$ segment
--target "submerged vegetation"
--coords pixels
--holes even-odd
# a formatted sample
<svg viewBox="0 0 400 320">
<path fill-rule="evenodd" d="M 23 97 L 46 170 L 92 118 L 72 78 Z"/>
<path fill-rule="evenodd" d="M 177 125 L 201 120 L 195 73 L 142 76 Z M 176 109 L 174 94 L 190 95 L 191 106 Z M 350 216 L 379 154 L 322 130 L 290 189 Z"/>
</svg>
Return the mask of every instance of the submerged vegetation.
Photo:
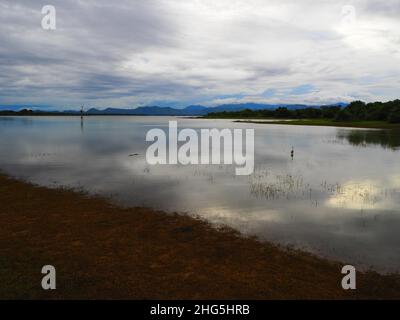
<svg viewBox="0 0 400 320">
<path fill-rule="evenodd" d="M 253 110 L 247 109 L 242 111 L 232 112 L 226 112 L 210 113 L 205 117 L 210 118 L 257 119 L 307 119 L 311 123 L 306 123 L 302 120 L 302 123 L 296 123 L 292 120 L 289 124 L 329 125 L 329 123 L 343 124 L 343 126 L 349 123 L 363 122 L 363 126 L 367 126 L 371 122 L 371 127 L 375 128 L 384 127 L 387 123 L 389 128 L 394 124 L 400 124 L 400 100 L 385 102 L 381 102 L 365 103 L 361 101 L 354 101 L 345 107 L 335 106 L 307 107 L 309 108 L 292 110 L 285 107 L 280 107 L 274 110 Z"/>
<path fill-rule="evenodd" d="M 326 179 L 317 184 L 313 184 L 310 182 L 306 182 L 302 174 L 273 174 L 265 170 L 259 170 L 251 177 L 250 184 L 250 193 L 254 198 L 269 200 L 297 200 L 306 201 L 312 206 L 318 207 L 321 200 L 329 206 L 343 209 L 350 208 L 363 211 L 365 209 L 373 209 L 385 199 L 393 198 L 398 196 L 398 190 L 387 188 L 368 180 L 362 181 L 348 181 L 344 183 L 335 182 L 330 184 Z"/>
</svg>

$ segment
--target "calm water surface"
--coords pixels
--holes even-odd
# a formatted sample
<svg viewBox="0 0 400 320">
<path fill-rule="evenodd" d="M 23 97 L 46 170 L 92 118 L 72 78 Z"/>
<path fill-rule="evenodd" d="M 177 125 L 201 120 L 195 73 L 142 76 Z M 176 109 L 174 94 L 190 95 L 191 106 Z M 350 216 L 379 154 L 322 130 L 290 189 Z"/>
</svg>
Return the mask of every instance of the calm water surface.
<svg viewBox="0 0 400 320">
<path fill-rule="evenodd" d="M 286 245 L 290 245 L 361 267 L 370 267 L 383 272 L 400 271 L 400 133 L 372 130 L 235 123 L 228 120 L 177 119 L 179 128 L 255 128 L 255 173 L 250 176 L 234 176 L 234 166 L 217 165 L 185 166 L 176 165 L 148 166 L 145 159 L 145 150 L 150 143 L 145 141 L 145 132 L 155 127 L 167 130 L 169 117 L 142 117 L 92 116 L 81 122 L 80 117 L 0 117 L 0 169 L 7 173 L 46 186 L 68 186 L 111 197 L 120 204 L 146 206 L 172 211 L 178 211 L 201 216 L 215 223 L 227 224 L 245 233 Z M 294 160 L 289 156 L 292 145 L 295 150 Z"/>
</svg>

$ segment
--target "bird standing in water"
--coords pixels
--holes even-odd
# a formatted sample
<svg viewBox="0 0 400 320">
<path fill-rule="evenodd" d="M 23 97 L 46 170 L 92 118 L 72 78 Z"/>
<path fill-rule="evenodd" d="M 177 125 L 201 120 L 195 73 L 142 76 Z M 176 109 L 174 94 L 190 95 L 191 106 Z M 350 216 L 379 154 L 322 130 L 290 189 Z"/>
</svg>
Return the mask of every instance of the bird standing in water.
<svg viewBox="0 0 400 320">
<path fill-rule="evenodd" d="M 294 157 L 294 149 L 292 146 L 291 155 L 292 161 Z"/>
</svg>

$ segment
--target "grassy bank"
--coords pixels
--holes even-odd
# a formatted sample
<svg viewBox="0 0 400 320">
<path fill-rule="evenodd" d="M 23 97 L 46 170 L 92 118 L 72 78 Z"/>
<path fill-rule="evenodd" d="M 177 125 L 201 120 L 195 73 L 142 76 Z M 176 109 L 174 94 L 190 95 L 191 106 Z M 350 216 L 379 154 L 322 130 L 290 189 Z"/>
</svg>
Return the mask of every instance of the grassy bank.
<svg viewBox="0 0 400 320">
<path fill-rule="evenodd" d="M 285 250 L 269 243 L 261 243 L 254 239 L 246 238 L 229 229 L 215 229 L 205 222 L 183 215 L 169 214 L 144 208 L 119 208 L 101 198 L 93 197 L 67 190 L 39 187 L 0 175 L 0 295 L 0 299 L 21 298 L 72 298 L 77 299 L 90 298 L 175 299 L 207 299 L 211 298 L 232 299 L 246 298 L 265 299 L 312 298 L 400 298 L 400 276 L 384 276 L 373 273 L 357 273 L 357 291 L 345 291 L 341 289 L 341 264 L 326 261 L 302 252 Z M 42 265 L 53 264 L 57 271 L 57 289 L 53 291 L 43 291 L 40 286 Z"/>
<path fill-rule="evenodd" d="M 300 120 L 282 120 L 274 121 L 248 120 L 236 120 L 235 122 L 253 123 L 272 124 L 289 125 L 312 126 L 323 126 L 344 127 L 359 128 L 382 129 L 400 129 L 400 124 L 395 124 L 389 123 L 385 121 L 338 121 L 322 119 L 302 119 Z"/>
</svg>

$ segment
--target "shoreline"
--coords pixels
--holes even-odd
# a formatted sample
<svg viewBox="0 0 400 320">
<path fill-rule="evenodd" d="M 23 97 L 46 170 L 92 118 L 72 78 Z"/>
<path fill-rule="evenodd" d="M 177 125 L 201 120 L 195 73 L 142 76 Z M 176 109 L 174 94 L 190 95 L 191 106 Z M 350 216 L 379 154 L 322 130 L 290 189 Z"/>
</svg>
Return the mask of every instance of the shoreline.
<svg viewBox="0 0 400 320">
<path fill-rule="evenodd" d="M 171 214 L 147 208 L 123 208 L 112 204 L 106 199 L 66 189 L 52 189 L 17 180 L 0 173 L 0 237 L 2 245 L 0 249 L 0 299 L 382 299 L 400 299 L 400 275 L 382 275 L 375 272 L 357 272 L 357 290 L 344 291 L 341 287 L 341 263 L 326 260 L 302 251 L 284 248 L 267 242 L 261 242 L 252 237 L 246 237 L 227 227 L 217 228 L 205 221 L 181 214 Z M 43 291 L 40 286 L 42 265 L 54 265 L 57 271 L 57 289 L 53 291 Z"/>
<path fill-rule="evenodd" d="M 331 127 L 352 128 L 369 129 L 396 130 L 400 129 L 400 124 L 393 124 L 382 121 L 359 121 L 341 122 L 325 120 L 279 120 L 273 121 L 267 120 L 263 121 L 259 120 L 241 120 L 239 119 L 232 121 L 238 123 L 244 123 L 267 124 L 283 125 L 304 126 L 322 126 Z"/>
</svg>

